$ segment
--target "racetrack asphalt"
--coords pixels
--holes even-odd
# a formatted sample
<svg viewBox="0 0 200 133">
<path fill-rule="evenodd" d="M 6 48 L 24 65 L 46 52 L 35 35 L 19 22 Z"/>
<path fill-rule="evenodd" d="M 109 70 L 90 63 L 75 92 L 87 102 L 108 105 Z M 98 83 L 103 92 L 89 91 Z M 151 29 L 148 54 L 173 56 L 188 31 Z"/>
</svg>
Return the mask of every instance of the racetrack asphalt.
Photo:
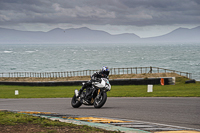
<svg viewBox="0 0 200 133">
<path fill-rule="evenodd" d="M 140 121 L 142 121 L 177 126 L 185 127 L 189 128 L 200 129 L 200 97 L 138 97 L 126 97 L 118 98 L 108 97 L 106 104 L 100 109 L 96 109 L 92 106 L 87 106 L 83 105 L 79 108 L 76 109 L 71 107 L 71 98 L 53 98 L 19 99 L 0 99 L 0 109 L 13 110 L 27 110 L 34 111 L 53 112 L 55 113 L 66 114 L 84 116 L 93 116 L 115 118 Z"/>
</svg>

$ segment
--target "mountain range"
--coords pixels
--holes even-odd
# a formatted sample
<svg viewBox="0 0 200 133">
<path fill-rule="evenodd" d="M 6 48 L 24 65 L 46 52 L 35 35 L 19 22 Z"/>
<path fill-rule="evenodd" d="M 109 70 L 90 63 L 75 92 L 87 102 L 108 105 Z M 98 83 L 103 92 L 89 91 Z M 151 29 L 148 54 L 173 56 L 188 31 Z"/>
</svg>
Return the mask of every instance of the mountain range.
<svg viewBox="0 0 200 133">
<path fill-rule="evenodd" d="M 179 28 L 167 34 L 160 36 L 145 38 L 141 38 L 135 34 L 133 33 L 129 33 L 114 35 L 112 35 L 104 31 L 96 30 L 92 30 L 88 28 L 84 27 L 80 28 L 76 28 L 64 29 L 56 28 L 47 32 L 37 31 L 24 31 L 16 30 L 12 29 L 0 28 L 0 43 L 124 43 L 145 42 L 200 42 L 200 26 L 191 29 L 185 28 Z"/>
</svg>

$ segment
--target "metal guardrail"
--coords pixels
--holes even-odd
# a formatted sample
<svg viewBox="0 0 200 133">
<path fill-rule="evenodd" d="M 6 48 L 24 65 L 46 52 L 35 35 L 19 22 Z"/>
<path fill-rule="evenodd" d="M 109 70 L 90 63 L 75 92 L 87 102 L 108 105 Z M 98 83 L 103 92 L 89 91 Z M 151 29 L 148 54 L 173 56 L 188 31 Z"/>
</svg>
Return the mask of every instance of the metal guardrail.
<svg viewBox="0 0 200 133">
<path fill-rule="evenodd" d="M 10 77 L 8 78 L 17 77 L 28 77 L 45 78 L 59 78 L 66 77 L 83 76 L 90 76 L 95 72 L 100 71 L 98 70 L 83 70 L 81 71 L 75 71 L 57 72 L 39 72 L 41 73 L 35 72 L 8 72 L 0 73 L 0 77 Z M 137 74 L 154 73 L 176 73 L 182 76 L 184 76 L 188 78 L 192 79 L 192 73 L 184 72 L 173 70 L 162 68 L 157 67 L 153 67 L 149 66 L 151 67 L 138 67 L 120 68 L 110 68 L 110 75 L 114 75 L 131 74 Z"/>
</svg>

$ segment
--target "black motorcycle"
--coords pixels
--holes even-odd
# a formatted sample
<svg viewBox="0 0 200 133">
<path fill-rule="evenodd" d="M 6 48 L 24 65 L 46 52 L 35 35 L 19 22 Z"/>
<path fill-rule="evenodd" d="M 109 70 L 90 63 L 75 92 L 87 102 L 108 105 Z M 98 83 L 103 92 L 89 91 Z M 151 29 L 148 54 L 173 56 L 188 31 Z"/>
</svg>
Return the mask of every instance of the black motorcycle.
<svg viewBox="0 0 200 133">
<path fill-rule="evenodd" d="M 72 107 L 77 108 L 79 108 L 82 104 L 87 105 L 94 105 L 95 108 L 101 108 L 105 103 L 107 99 L 107 94 L 106 92 L 111 90 L 111 86 L 108 79 L 106 78 L 101 78 L 101 80 L 96 82 L 92 82 L 91 86 L 89 86 L 85 89 L 84 90 L 80 95 L 78 93 L 80 92 L 77 90 L 75 90 L 75 94 L 72 98 L 71 103 Z M 84 86 L 84 83 L 83 84 Z"/>
</svg>

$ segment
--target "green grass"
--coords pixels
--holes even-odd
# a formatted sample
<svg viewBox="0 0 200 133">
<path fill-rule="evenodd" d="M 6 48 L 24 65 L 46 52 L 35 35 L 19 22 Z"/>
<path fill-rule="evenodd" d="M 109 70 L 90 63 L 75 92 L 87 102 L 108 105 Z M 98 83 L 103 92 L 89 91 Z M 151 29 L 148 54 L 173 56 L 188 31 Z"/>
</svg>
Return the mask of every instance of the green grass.
<svg viewBox="0 0 200 133">
<path fill-rule="evenodd" d="M 176 86 L 170 85 L 166 86 L 156 85 L 153 86 L 153 92 L 147 92 L 147 86 L 143 85 L 144 86 L 114 86 L 112 92 L 108 93 L 108 96 L 111 97 L 199 97 L 200 95 L 200 84 L 196 84 L 194 85 L 191 84 L 187 85 L 174 85 Z"/>
<path fill-rule="evenodd" d="M 42 86 L 14 86 L 4 85 L 0 85 L 0 98 L 57 98 L 68 97 L 72 97 L 75 89 L 78 89 L 82 86 L 52 86 L 48 87 Z M 15 90 L 17 90 L 19 91 L 19 95 L 15 95 Z"/>
<path fill-rule="evenodd" d="M 92 127 L 84 125 L 76 125 L 71 123 L 59 122 L 58 120 L 54 121 L 53 121 L 49 119 L 33 116 L 32 115 L 22 114 L 11 112 L 4 111 L 0 111 L 0 128 L 5 131 L 5 130 L 9 129 L 11 131 L 9 132 L 14 132 L 17 130 L 19 130 L 21 132 L 27 132 L 26 128 L 27 129 L 30 129 L 31 127 L 32 131 L 30 132 L 41 132 L 41 131 L 46 133 L 47 131 L 48 133 L 52 132 L 54 133 L 59 131 L 60 132 L 79 132 L 92 132 L 90 133 L 97 132 L 112 132 L 114 133 L 116 131 L 108 131 Z"/>
<path fill-rule="evenodd" d="M 154 85 L 153 88 L 153 92 L 148 93 L 147 90 L 147 85 L 113 85 L 110 92 L 107 93 L 109 98 L 110 97 L 200 97 L 200 82 L 185 84 L 185 80 L 187 80 L 188 79 L 181 78 L 177 78 L 176 81 L 176 85 L 163 85 L 165 86 L 158 85 Z M 48 87 L 42 86 L 16 86 L 0 85 L 0 98 L 59 98 L 72 97 L 74 94 L 74 90 L 79 88 L 80 90 L 81 86 L 52 86 Z M 19 95 L 15 95 L 15 90 L 19 90 Z"/>
<path fill-rule="evenodd" d="M 43 126 L 64 126 L 64 123 L 58 123 L 58 121 L 51 121 L 47 119 L 33 116 L 32 115 L 20 114 L 15 113 L 11 112 L 4 111 L 0 111 L 0 125 L 8 125 L 13 126 L 17 124 L 26 124 L 28 123 L 39 124 Z"/>
</svg>

